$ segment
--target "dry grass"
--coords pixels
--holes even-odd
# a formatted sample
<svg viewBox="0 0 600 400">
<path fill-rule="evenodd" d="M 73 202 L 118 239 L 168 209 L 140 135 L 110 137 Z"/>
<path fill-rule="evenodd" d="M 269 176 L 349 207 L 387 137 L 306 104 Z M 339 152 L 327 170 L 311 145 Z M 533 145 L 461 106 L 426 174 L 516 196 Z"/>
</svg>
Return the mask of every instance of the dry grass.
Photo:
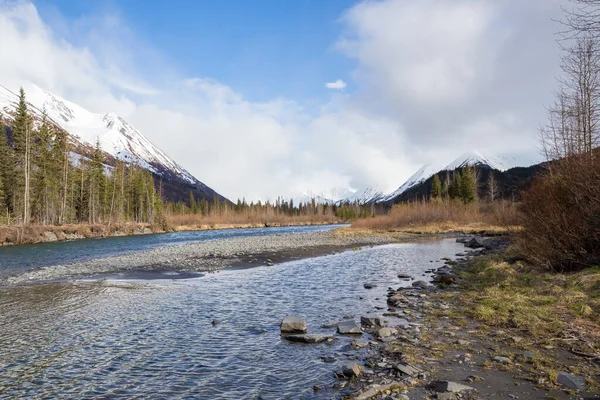
<svg viewBox="0 0 600 400">
<path fill-rule="evenodd" d="M 128 235 L 155 232 L 159 232 L 162 230 L 158 226 L 146 223 L 135 223 L 129 222 L 127 223 L 112 224 L 111 226 L 99 224 L 95 225 L 81 224 L 57 226 L 31 225 L 25 227 L 13 225 L 0 225 L 0 244 L 16 244 L 35 243 L 76 239 L 93 238 Z"/>
<path fill-rule="evenodd" d="M 290 216 L 281 214 L 255 213 L 247 213 L 241 214 L 233 213 L 213 216 L 204 216 L 197 214 L 172 214 L 166 216 L 166 222 L 168 227 L 173 230 L 214 229 L 229 227 L 254 227 L 277 226 L 305 225 L 332 224 L 340 222 L 334 215 L 312 215 Z"/>
<path fill-rule="evenodd" d="M 457 202 L 430 202 L 423 201 L 394 205 L 388 214 L 355 221 L 351 227 L 358 229 L 369 229 L 395 231 L 420 234 L 425 233 L 438 233 L 461 232 L 471 234 L 477 233 L 494 234 L 502 234 L 518 229 L 516 224 L 517 218 L 517 208 L 514 203 L 501 201 L 493 203 L 478 203 L 467 205 Z"/>
<path fill-rule="evenodd" d="M 588 269 L 575 274 L 540 273 L 538 269 L 520 264 L 512 265 L 502 261 L 489 258 L 483 258 L 472 262 L 467 270 L 461 273 L 464 279 L 462 285 L 464 289 L 459 303 L 463 304 L 463 312 L 491 326 L 519 329 L 530 334 L 538 340 L 557 340 L 569 338 L 574 335 L 584 339 L 582 343 L 592 343 L 592 349 L 585 349 L 585 352 L 600 352 L 600 268 Z"/>
</svg>

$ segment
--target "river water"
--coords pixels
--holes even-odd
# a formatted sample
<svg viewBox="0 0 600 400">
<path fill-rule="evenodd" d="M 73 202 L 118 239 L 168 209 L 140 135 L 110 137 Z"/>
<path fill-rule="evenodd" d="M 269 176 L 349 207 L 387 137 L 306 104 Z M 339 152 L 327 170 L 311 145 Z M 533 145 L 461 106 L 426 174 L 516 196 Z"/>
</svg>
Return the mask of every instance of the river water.
<svg viewBox="0 0 600 400">
<path fill-rule="evenodd" d="M 322 324 L 352 314 L 358 322 L 361 315 L 380 315 L 385 304 L 387 288 L 411 284 L 397 278 L 398 273 L 408 273 L 421 280 L 425 270 L 443 265 L 439 258 L 452 256 L 464 248 L 450 239 L 387 245 L 256 268 L 223 271 L 185 280 L 85 280 L 0 288 L 0 398 L 90 398 L 313 399 L 338 398 L 341 394 L 331 388 L 335 381 L 332 373 L 347 362 L 347 346 L 353 338 L 338 336 L 334 345 L 290 343 L 280 337 L 279 324 L 285 315 L 294 314 L 307 318 L 310 333 L 335 333 L 335 329 L 322 329 Z M 321 356 L 334 356 L 334 363 L 323 363 Z M 363 287 L 366 282 L 377 284 L 369 291 Z M 214 326 L 210 323 L 214 318 L 222 321 Z M 324 390 L 313 392 L 313 384 Z"/>
</svg>

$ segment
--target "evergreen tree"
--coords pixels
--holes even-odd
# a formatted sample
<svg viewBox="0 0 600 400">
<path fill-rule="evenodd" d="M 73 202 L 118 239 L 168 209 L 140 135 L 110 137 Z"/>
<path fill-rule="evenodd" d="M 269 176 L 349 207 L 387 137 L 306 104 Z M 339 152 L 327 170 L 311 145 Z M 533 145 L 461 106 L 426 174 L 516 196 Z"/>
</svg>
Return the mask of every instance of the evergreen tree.
<svg viewBox="0 0 600 400">
<path fill-rule="evenodd" d="M 473 169 L 468 166 L 464 166 L 462 170 L 462 177 L 459 188 L 460 188 L 460 197 L 466 205 L 467 204 L 472 203 L 477 199 L 477 195 L 475 175 Z"/>
<path fill-rule="evenodd" d="M 457 169 L 453 173 L 452 181 L 449 185 L 448 190 L 449 197 L 452 199 L 456 199 L 460 198 L 461 193 L 460 190 L 462 183 L 462 178 L 460 173 Z"/>
<path fill-rule="evenodd" d="M 0 112 L 0 180 L 2 180 L 3 186 L 3 196 L 2 207 L 0 210 L 0 215 L 6 215 L 8 220 L 9 212 L 13 210 L 13 204 L 12 199 L 14 175 L 14 158 L 13 149 L 8 144 L 7 136 L 2 114 Z"/>
<path fill-rule="evenodd" d="M 21 87 L 19 95 L 19 100 L 16 111 L 12 131 L 13 145 L 15 153 L 14 166 L 15 164 L 15 178 L 13 196 L 14 211 L 16 215 L 22 216 L 22 222 L 27 225 L 30 220 L 30 188 L 31 166 L 32 119 L 29 114 L 24 90 Z"/>
<path fill-rule="evenodd" d="M 439 177 L 436 173 L 433 178 L 432 184 L 431 195 L 431 199 L 436 200 L 440 200 L 442 196 L 442 185 Z"/>
</svg>

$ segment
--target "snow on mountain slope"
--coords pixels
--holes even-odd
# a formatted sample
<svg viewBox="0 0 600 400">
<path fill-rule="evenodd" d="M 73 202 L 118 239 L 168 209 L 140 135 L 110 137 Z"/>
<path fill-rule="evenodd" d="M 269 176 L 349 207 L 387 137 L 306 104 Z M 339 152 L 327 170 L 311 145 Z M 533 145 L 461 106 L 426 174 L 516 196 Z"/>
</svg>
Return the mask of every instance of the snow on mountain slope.
<svg viewBox="0 0 600 400">
<path fill-rule="evenodd" d="M 465 153 L 444 167 L 442 163 L 441 165 L 429 164 L 424 166 L 420 169 L 395 191 L 382 197 L 378 202 L 386 202 L 392 200 L 408 190 L 424 182 L 436 173 L 443 171 L 450 171 L 467 166 L 471 166 L 496 169 L 502 171 L 515 167 L 515 161 L 507 158 L 502 158 L 486 156 L 475 150 Z"/>
<path fill-rule="evenodd" d="M 206 188 L 203 184 L 147 139 L 143 134 L 114 113 L 110 112 L 103 114 L 93 113 L 78 105 L 61 98 L 31 83 L 23 84 L 27 100 L 34 109 L 34 113 L 40 116 L 44 108 L 49 118 L 83 144 L 94 146 L 98 140 L 102 150 L 118 159 L 128 162 L 133 162 L 159 175 L 169 172 L 191 184 Z M 14 108 L 18 100 L 17 94 L 0 85 L 0 108 L 7 112 Z"/>
<path fill-rule="evenodd" d="M 377 188 L 367 188 L 363 190 L 348 191 L 347 195 L 343 197 L 336 202 L 339 204 L 348 203 L 369 204 L 367 203 L 377 202 L 384 196 L 383 192 Z"/>
</svg>

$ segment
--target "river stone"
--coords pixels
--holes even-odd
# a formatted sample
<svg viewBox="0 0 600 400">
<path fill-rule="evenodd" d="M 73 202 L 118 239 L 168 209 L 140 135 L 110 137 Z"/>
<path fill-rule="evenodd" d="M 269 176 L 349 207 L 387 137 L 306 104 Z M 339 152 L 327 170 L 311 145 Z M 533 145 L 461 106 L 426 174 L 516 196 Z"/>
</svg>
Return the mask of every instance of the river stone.
<svg viewBox="0 0 600 400">
<path fill-rule="evenodd" d="M 407 364 L 401 363 L 397 365 L 393 368 L 404 374 L 413 377 L 411 376 L 416 376 L 420 371 L 417 369 Z"/>
<path fill-rule="evenodd" d="M 332 328 L 336 326 L 339 322 L 339 320 L 333 320 L 327 323 L 322 325 L 322 328 Z"/>
<path fill-rule="evenodd" d="M 361 328 L 358 326 L 354 320 L 343 320 L 345 321 L 340 321 L 337 325 L 337 332 L 341 334 L 362 334 Z"/>
<path fill-rule="evenodd" d="M 569 389 L 580 391 L 584 391 L 586 389 L 586 385 L 585 381 L 582 377 L 563 371 L 559 371 L 557 378 L 557 382 L 562 385 Z"/>
<path fill-rule="evenodd" d="M 465 245 L 465 247 L 476 249 L 474 248 L 480 248 L 485 247 L 485 244 L 481 239 L 474 237 L 468 241 Z"/>
<path fill-rule="evenodd" d="M 373 289 L 373 288 L 377 287 L 377 285 L 372 283 L 366 283 L 363 285 L 365 289 Z"/>
<path fill-rule="evenodd" d="M 382 319 L 378 317 L 374 317 L 362 316 L 361 319 L 361 323 L 363 326 L 374 327 L 383 327 L 384 323 Z"/>
<path fill-rule="evenodd" d="M 443 392 L 460 393 L 464 391 L 470 391 L 475 389 L 469 386 L 450 381 L 434 381 L 429 384 L 429 388 L 437 392 Z"/>
<path fill-rule="evenodd" d="M 504 364 L 511 364 L 512 362 L 512 360 L 510 358 L 501 356 L 496 356 L 492 358 L 492 361 Z"/>
<path fill-rule="evenodd" d="M 345 365 L 342 370 L 343 375 L 349 378 L 357 378 L 362 372 L 362 367 L 356 363 L 351 363 Z"/>
<path fill-rule="evenodd" d="M 397 275 L 398 278 L 403 279 L 411 279 L 412 277 L 411 275 L 405 274 L 401 274 Z"/>
<path fill-rule="evenodd" d="M 377 331 L 377 335 L 381 338 L 384 338 L 392 336 L 396 334 L 397 332 L 395 329 L 387 327 L 383 327 L 385 328 L 382 328 Z"/>
<path fill-rule="evenodd" d="M 310 343 L 320 343 L 328 340 L 332 336 L 317 334 L 296 334 L 292 335 L 287 335 L 283 337 L 288 340 L 293 342 Z"/>
<path fill-rule="evenodd" d="M 281 324 L 280 329 L 282 333 L 307 333 L 307 325 L 305 320 L 300 318 L 296 316 L 286 316 L 283 320 Z"/>
<path fill-rule="evenodd" d="M 412 283 L 412 286 L 415 288 L 423 289 L 428 287 L 428 284 L 424 281 L 420 280 Z"/>
</svg>

